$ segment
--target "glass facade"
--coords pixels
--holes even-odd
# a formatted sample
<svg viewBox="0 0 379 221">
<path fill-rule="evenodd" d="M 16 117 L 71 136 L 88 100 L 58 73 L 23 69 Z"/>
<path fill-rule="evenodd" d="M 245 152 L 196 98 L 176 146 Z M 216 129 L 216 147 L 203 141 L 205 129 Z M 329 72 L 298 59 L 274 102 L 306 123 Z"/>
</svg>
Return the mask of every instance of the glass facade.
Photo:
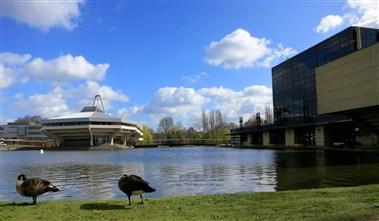
<svg viewBox="0 0 379 221">
<path fill-rule="evenodd" d="M 374 29 L 350 27 L 308 49 L 288 60 L 272 68 L 273 101 L 275 122 L 303 122 L 317 120 L 318 116 L 317 105 L 316 86 L 315 71 L 317 67 L 332 61 L 336 59 L 351 53 L 357 50 L 359 46 L 366 47 L 374 43 L 379 41 L 379 29 Z"/>
<path fill-rule="evenodd" d="M 377 42 L 379 42 L 379 30 L 377 29 L 361 28 L 361 34 L 362 48 L 369 46 Z"/>
</svg>

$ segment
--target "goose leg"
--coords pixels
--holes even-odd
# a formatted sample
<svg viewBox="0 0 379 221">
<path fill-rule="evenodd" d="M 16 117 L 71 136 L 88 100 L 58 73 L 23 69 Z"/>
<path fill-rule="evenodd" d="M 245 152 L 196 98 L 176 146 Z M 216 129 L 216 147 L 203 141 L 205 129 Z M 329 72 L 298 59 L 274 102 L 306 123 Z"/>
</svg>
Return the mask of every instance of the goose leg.
<svg viewBox="0 0 379 221">
<path fill-rule="evenodd" d="M 140 196 L 141 200 L 141 204 L 145 204 L 143 202 L 143 198 L 141 193 Z"/>
<path fill-rule="evenodd" d="M 129 205 L 131 205 L 130 196 L 128 193 L 127 197 L 128 195 Z"/>
</svg>

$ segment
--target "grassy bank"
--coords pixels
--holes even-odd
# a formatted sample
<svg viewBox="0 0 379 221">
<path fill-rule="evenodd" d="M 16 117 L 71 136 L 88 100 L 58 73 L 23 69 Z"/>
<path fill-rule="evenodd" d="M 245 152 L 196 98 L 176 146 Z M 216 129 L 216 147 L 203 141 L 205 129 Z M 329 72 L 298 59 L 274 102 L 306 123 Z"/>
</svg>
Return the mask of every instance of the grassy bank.
<svg viewBox="0 0 379 221">
<path fill-rule="evenodd" d="M 347 188 L 335 188 L 278 192 L 274 193 L 259 193 L 214 195 L 167 198 L 147 199 L 144 205 L 139 204 L 139 198 L 133 198 L 132 206 L 127 206 L 127 200 L 61 200 L 41 201 L 36 205 L 27 205 L 19 203 L 0 202 L 0 220 L 127 220 L 252 220 L 326 220 L 330 221 L 347 220 L 379 220 L 379 185 L 366 186 Z"/>
</svg>

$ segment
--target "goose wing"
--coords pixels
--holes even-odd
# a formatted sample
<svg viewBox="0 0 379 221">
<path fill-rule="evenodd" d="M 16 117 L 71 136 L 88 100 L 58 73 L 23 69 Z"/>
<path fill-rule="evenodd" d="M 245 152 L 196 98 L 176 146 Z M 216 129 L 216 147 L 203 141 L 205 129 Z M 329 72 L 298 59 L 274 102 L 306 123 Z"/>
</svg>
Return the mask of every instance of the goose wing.
<svg viewBox="0 0 379 221">
<path fill-rule="evenodd" d="M 147 182 L 140 177 L 136 175 L 131 175 L 129 176 L 120 178 L 119 185 L 120 190 L 124 192 L 125 193 L 130 194 L 134 191 L 144 190 L 149 187 L 149 186 L 148 182 Z"/>
<path fill-rule="evenodd" d="M 131 182 L 133 185 L 134 190 L 141 190 L 145 192 L 153 192 L 156 190 L 148 185 L 150 184 L 142 178 L 136 175 L 131 175 L 130 178 Z"/>
<path fill-rule="evenodd" d="M 48 191 L 48 188 L 51 183 L 49 181 L 38 178 L 30 178 L 32 179 L 28 179 L 23 182 L 21 187 L 24 194 L 27 195 L 39 195 L 44 193 Z"/>
<path fill-rule="evenodd" d="M 149 183 L 139 176 L 135 175 L 130 175 L 130 179 L 134 181 L 139 183 L 148 185 Z"/>
</svg>

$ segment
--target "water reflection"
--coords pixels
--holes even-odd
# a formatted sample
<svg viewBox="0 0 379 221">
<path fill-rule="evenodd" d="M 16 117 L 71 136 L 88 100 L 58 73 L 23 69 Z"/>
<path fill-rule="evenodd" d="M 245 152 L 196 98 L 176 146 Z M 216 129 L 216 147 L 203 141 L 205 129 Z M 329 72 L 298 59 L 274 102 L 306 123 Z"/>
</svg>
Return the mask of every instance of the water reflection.
<svg viewBox="0 0 379 221">
<path fill-rule="evenodd" d="M 176 167 L 170 166 L 162 167 L 160 170 L 160 174 L 162 182 L 159 183 L 160 187 L 159 195 L 189 195 L 209 193 L 229 193 L 238 192 L 271 191 L 275 190 L 275 180 L 276 174 L 272 167 L 264 167 L 244 165 L 233 165 L 211 164 L 210 165 L 188 166 L 180 166 Z"/>
<path fill-rule="evenodd" d="M 289 189 L 355 185 L 373 183 L 379 183 L 379 175 L 376 171 L 379 165 L 379 155 L 355 152 L 305 151 L 285 151 L 241 149 L 202 147 L 138 149 L 119 151 L 47 151 L 42 155 L 37 151 L 7 152 L 0 152 L 0 200 L 27 200 L 17 194 L 15 190 L 15 182 L 18 175 L 23 173 L 30 177 L 40 177 L 50 180 L 63 191 L 45 194 L 41 199 L 77 199 L 100 198 L 125 198 L 124 194 L 119 191 L 117 184 L 119 177 L 123 174 L 137 174 L 148 180 L 157 191 L 147 196 L 150 197 L 220 193 L 253 192 L 284 190 Z"/>
<path fill-rule="evenodd" d="M 280 151 L 276 152 L 275 157 L 277 176 L 277 190 L 298 189 L 343 186 L 352 186 L 379 183 L 379 175 L 376 171 L 379 165 L 379 156 L 378 152 L 341 151 L 321 151 L 323 150 L 311 151 Z"/>
<path fill-rule="evenodd" d="M 140 149 L 121 151 L 47 151 L 42 155 L 35 151 L 11 152 L 0 152 L 1 168 L 0 183 L 1 200 L 25 200 L 16 194 L 15 187 L 15 180 L 19 174 L 23 173 L 30 177 L 41 177 L 49 180 L 60 187 L 62 191 L 52 194 L 45 194 L 42 199 L 55 199 L 70 198 L 74 199 L 93 198 L 121 198 L 126 196 L 118 190 L 117 181 L 122 174 L 139 174 L 145 178 L 158 190 L 148 196 L 153 197 L 179 195 L 192 195 L 196 194 L 255 191 L 274 191 L 276 182 L 275 167 L 272 166 L 274 160 L 272 151 L 258 151 L 204 147 L 196 148 L 174 148 Z"/>
</svg>

